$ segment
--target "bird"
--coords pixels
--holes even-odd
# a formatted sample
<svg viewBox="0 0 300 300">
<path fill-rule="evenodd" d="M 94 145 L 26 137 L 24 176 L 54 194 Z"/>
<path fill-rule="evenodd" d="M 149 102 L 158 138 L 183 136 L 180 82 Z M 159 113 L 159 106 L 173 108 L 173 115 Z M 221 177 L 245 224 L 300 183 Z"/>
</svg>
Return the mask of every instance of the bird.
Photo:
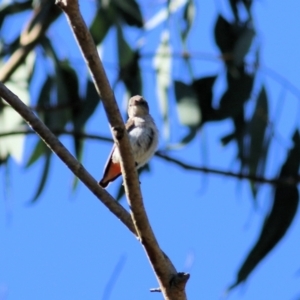
<svg viewBox="0 0 300 300">
<path fill-rule="evenodd" d="M 128 119 L 125 125 L 126 130 L 127 130 L 136 166 L 137 169 L 146 164 L 155 153 L 158 143 L 158 138 L 159 134 L 155 123 L 152 117 L 149 113 L 149 106 L 146 100 L 141 95 L 137 95 L 130 98 L 128 108 Z M 120 156 L 118 147 L 114 144 L 111 151 L 105 166 L 103 176 L 99 183 L 102 188 L 106 188 L 108 184 L 112 182 L 121 175 Z"/>
</svg>

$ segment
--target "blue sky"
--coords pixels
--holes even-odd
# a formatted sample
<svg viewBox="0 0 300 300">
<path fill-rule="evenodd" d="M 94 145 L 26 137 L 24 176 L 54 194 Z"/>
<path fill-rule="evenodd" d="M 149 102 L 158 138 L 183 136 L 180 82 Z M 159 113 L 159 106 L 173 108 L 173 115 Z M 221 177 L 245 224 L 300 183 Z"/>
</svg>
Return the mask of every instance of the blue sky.
<svg viewBox="0 0 300 300">
<path fill-rule="evenodd" d="M 157 282 L 141 246 L 128 230 L 81 184 L 75 194 L 71 194 L 72 174 L 57 158 L 53 157 L 51 170 L 44 193 L 35 205 L 27 205 L 40 176 L 41 166 L 37 165 L 27 170 L 11 160 L 9 170 L 11 188 L 6 191 L 6 170 L 0 167 L 0 240 L 0 300 L 71 299 L 104 299 L 105 290 L 117 264 L 122 265 L 110 294 L 109 300 L 150 299 L 161 299 L 161 295 L 149 293 L 149 289 L 157 286 Z M 263 219 L 271 203 L 272 192 L 269 187 L 262 188 L 258 198 L 258 209 L 254 207 L 248 183 L 213 175 L 188 172 L 174 165 L 166 163 L 157 157 L 151 160 L 151 173 L 141 175 L 141 187 L 147 212 L 157 238 L 162 248 L 169 256 L 179 271 L 189 272 L 191 277 L 187 285 L 188 299 L 219 299 L 227 286 L 233 282 L 240 265 L 258 236 Z M 272 78 L 268 67 L 282 76 L 295 86 L 299 86 L 300 62 L 298 28 L 300 28 L 299 3 L 295 0 L 287 2 L 257 1 L 253 13 L 261 47 L 261 75 L 265 80 L 269 97 L 272 101 L 270 108 L 271 119 L 279 120 L 275 130 L 275 138 L 266 173 L 271 177 L 278 173 L 278 167 L 284 160 L 293 128 L 299 124 L 299 99 L 288 90 L 283 94 L 288 85 L 283 86 Z M 295 300 L 300 296 L 300 264 L 299 253 L 300 219 L 298 214 L 285 238 L 255 270 L 246 283 L 232 292 L 227 299 L 260 300 L 270 299 Z M 225 170 L 238 168 L 234 159 L 237 149 L 233 144 L 223 148 L 219 142 L 221 137 L 230 132 L 232 125 L 229 120 L 207 125 L 189 146 L 170 154 L 187 162 Z M 218 11 L 228 14 L 223 3 L 217 1 L 213 3 L 199 3 L 196 23 L 201 43 L 196 40 L 190 41 L 191 51 L 219 54 L 212 38 L 213 23 Z M 96 179 L 100 178 L 111 145 L 88 140 L 85 145 L 83 164 Z M 72 38 L 63 15 L 55 28 L 51 29 L 49 34 L 58 45 L 64 37 L 66 44 L 60 49 L 61 53 L 75 62 L 80 71 L 85 70 L 80 54 L 70 43 Z M 99 107 L 87 127 L 87 132 L 110 135 L 103 108 Z M 155 86 L 154 76 L 149 75 L 144 95 L 158 124 L 162 125 L 157 102 L 153 93 Z M 200 76 L 224 71 L 222 65 L 215 62 L 201 61 L 194 72 Z M 28 158 L 35 137 L 31 136 L 27 139 L 24 157 Z M 92 3 L 81 2 L 86 18 L 91 14 Z M 153 5 L 144 16 L 149 19 L 158 9 Z M 73 142 L 67 137 L 62 137 L 62 142 L 71 150 Z M 122 87 L 118 87 L 115 92 L 122 107 Z M 110 185 L 108 190 L 115 196 L 118 183 Z M 106 48 L 104 52 L 104 58 L 110 59 L 108 53 L 114 48 Z M 178 66 L 174 65 L 174 76 L 179 76 Z M 113 47 L 114 41 L 107 40 L 107 47 Z M 54 35 L 57 28 L 62 28 L 58 36 Z M 115 71 L 107 65 L 110 75 Z M 173 114 L 176 118 L 176 109 Z"/>
</svg>

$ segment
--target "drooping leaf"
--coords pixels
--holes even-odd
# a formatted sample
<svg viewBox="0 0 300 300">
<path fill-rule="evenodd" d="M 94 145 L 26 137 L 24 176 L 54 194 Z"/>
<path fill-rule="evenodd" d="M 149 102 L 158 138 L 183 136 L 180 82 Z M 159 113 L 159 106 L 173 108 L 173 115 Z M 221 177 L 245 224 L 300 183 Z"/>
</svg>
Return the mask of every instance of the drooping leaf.
<svg viewBox="0 0 300 300">
<path fill-rule="evenodd" d="M 167 20 L 170 16 L 170 15 L 175 13 L 182 8 L 186 4 L 187 0 L 181 0 L 171 1 L 167 0 L 167 5 L 158 11 L 145 23 L 144 28 L 149 31 L 152 30 Z"/>
<path fill-rule="evenodd" d="M 240 172 L 243 173 L 244 169 L 244 168 L 247 164 L 247 158 L 245 148 L 247 149 L 247 144 L 245 147 L 245 141 L 244 143 L 246 131 L 246 123 L 245 119 L 244 110 L 241 110 L 240 113 L 232 118 L 234 128 L 233 132 L 230 133 L 221 138 L 221 143 L 225 146 L 229 143 L 235 140 L 237 144 L 238 151 L 237 154 L 237 158 L 240 162 Z"/>
<path fill-rule="evenodd" d="M 243 30 L 236 41 L 234 45 L 233 52 L 233 61 L 234 65 L 238 67 L 243 65 L 244 59 L 249 50 L 255 35 L 255 32 L 253 28 L 248 26 L 243 29 Z"/>
<path fill-rule="evenodd" d="M 249 174 L 253 175 L 262 176 L 264 163 L 266 159 L 267 154 L 266 141 L 266 130 L 268 123 L 268 101 L 266 91 L 263 86 L 257 98 L 256 106 L 252 118 L 249 123 L 249 129 L 248 131 L 250 144 L 249 147 L 248 160 Z M 253 192 L 256 193 L 257 187 L 253 186 L 254 189 Z"/>
<path fill-rule="evenodd" d="M 250 48 L 255 32 L 252 27 L 251 22 L 241 22 L 229 23 L 226 19 L 219 15 L 216 22 L 215 29 L 215 39 L 216 43 L 220 50 L 227 65 L 234 65 L 237 67 L 241 67 L 244 61 L 244 57 L 248 52 Z"/>
<path fill-rule="evenodd" d="M 55 109 L 48 110 L 44 110 L 44 116 L 46 125 L 53 131 L 58 130 L 58 131 L 64 129 L 65 125 L 70 121 L 74 111 L 80 100 L 77 75 L 75 71 L 67 60 L 59 60 L 53 47 L 50 40 L 46 38 L 43 38 L 41 43 L 47 55 L 53 62 L 55 69 L 55 76 L 53 76 L 54 81 L 49 100 L 50 101 L 50 105 L 55 107 Z"/>
<path fill-rule="evenodd" d="M 135 51 L 132 59 L 129 64 L 124 67 L 120 69 L 120 77 L 123 81 L 130 96 L 139 95 L 143 94 L 142 93 L 142 81 L 141 72 L 139 64 L 139 61 L 140 55 L 138 51 Z"/>
<path fill-rule="evenodd" d="M 123 81 L 128 91 L 130 96 L 136 95 L 140 95 L 142 92 L 142 82 L 139 64 L 139 51 L 133 51 L 125 39 L 123 33 L 121 26 L 117 26 L 118 53 L 119 63 L 120 66 L 119 79 Z"/>
<path fill-rule="evenodd" d="M 78 106 L 79 108 L 76 112 L 76 114 L 73 121 L 75 131 L 78 129 L 82 129 L 85 125 L 86 123 L 95 111 L 100 102 L 99 96 L 97 92 L 94 84 L 91 80 L 87 80 L 86 90 L 84 99 L 80 102 Z"/>
<path fill-rule="evenodd" d="M 102 43 L 102 42 L 109 30 L 115 22 L 116 13 L 115 9 L 113 5 L 110 5 L 106 6 L 101 6 L 98 10 L 90 27 L 90 32 L 96 45 L 98 45 Z"/>
<path fill-rule="evenodd" d="M 68 61 L 59 61 L 56 65 L 56 83 L 56 99 L 54 99 L 53 104 L 55 104 L 60 108 L 51 111 L 51 120 L 52 120 L 50 129 L 57 130 L 64 129 L 65 125 L 73 118 L 74 114 L 78 108 L 77 104 L 79 104 L 81 100 L 79 94 L 79 87 L 77 75 L 74 69 L 73 69 Z"/>
<path fill-rule="evenodd" d="M 79 101 L 76 107 L 73 111 L 73 127 L 75 132 L 78 133 L 83 132 L 86 123 L 95 111 L 97 107 L 100 102 L 99 96 L 93 83 L 91 80 L 87 80 L 86 92 L 83 100 Z M 83 142 L 84 142 L 81 138 L 76 135 L 73 136 L 74 146 L 75 152 L 77 160 L 81 161 L 83 149 Z"/>
<path fill-rule="evenodd" d="M 1 3 L 0 8 L 0 29 L 1 27 L 3 22 L 6 16 L 10 15 L 28 10 L 32 8 L 32 1 L 30 0 L 29 1 L 17 2 L 11 2 L 5 1 Z"/>
<path fill-rule="evenodd" d="M 174 81 L 175 93 L 177 104 L 177 108 L 181 124 L 191 127 L 195 128 L 199 128 L 201 121 L 201 109 L 198 100 L 197 96 L 192 86 L 179 81 Z"/>
<path fill-rule="evenodd" d="M 213 86 L 217 76 L 207 76 L 209 77 L 205 77 L 197 79 L 193 81 L 192 86 L 198 98 L 198 101 L 201 109 L 202 117 L 202 123 L 209 121 L 216 120 L 218 117 L 216 111 L 213 107 L 212 105 L 213 95 Z"/>
<path fill-rule="evenodd" d="M 240 68 L 238 74 L 234 77 L 229 70 L 227 73 L 227 89 L 221 98 L 220 103 L 219 111 L 218 112 L 222 118 L 233 117 L 241 112 L 240 111 L 244 108 L 244 103 L 250 98 L 254 80 L 254 76 L 245 72 L 243 68 Z"/>
<path fill-rule="evenodd" d="M 47 149 L 47 147 L 43 141 L 39 139 L 36 144 L 33 151 L 30 156 L 26 164 L 25 165 L 27 168 L 31 166 L 33 164 L 41 157 L 46 153 Z"/>
<path fill-rule="evenodd" d="M 50 164 L 52 153 L 47 147 L 47 149 L 45 153 L 45 157 L 43 169 L 39 184 L 37 189 L 33 197 L 29 202 L 32 204 L 37 201 L 37 200 L 41 194 L 45 186 L 48 176 L 50 168 Z"/>
<path fill-rule="evenodd" d="M 143 18 L 138 3 L 134 0 L 126 0 L 128 1 L 120 0 L 112 0 L 112 3 L 116 8 L 119 13 L 128 25 L 133 26 L 139 27 L 139 28 L 143 27 Z"/>
<path fill-rule="evenodd" d="M 238 22 L 242 21 L 239 15 L 239 4 L 243 3 L 246 10 L 247 10 L 249 17 L 248 15 L 248 19 L 253 19 L 251 18 L 251 14 L 250 7 L 251 9 L 252 0 L 230 0 L 229 2 L 234 16 L 237 23 Z"/>
<path fill-rule="evenodd" d="M 27 106 L 30 102 L 29 85 L 29 81 L 31 77 L 33 68 L 35 61 L 35 53 L 31 52 L 27 57 L 24 63 L 20 65 L 16 71 L 12 75 L 6 83 L 6 87 L 19 97 Z M 20 162 L 22 158 L 25 136 L 21 134 L 19 135 L 14 135 L 2 137 L 0 141 L 0 159 L 4 159 L 10 154 L 16 161 Z M 0 109 L 0 132 L 8 132 L 12 131 L 17 130 L 23 127 L 22 123 L 23 119 L 17 112 L 8 105 L 3 105 Z"/>
<path fill-rule="evenodd" d="M 259 238 L 248 255 L 241 267 L 238 273 L 236 282 L 228 288 L 229 291 L 247 279 L 250 274 L 254 269 L 264 258 L 278 243 L 284 236 L 291 224 L 297 211 L 299 200 L 299 194 L 296 186 L 279 185 L 275 187 L 275 192 L 273 205 L 269 214 L 265 219 Z M 279 178 L 284 179 L 290 178 L 297 179 L 300 162 L 300 136 L 298 130 L 296 130 L 293 137 L 294 147 L 289 152 L 286 160 L 281 169 Z"/>
<path fill-rule="evenodd" d="M 156 72 L 157 82 L 156 90 L 160 106 L 159 105 L 163 121 L 163 132 L 164 138 L 168 140 L 170 136 L 169 108 L 168 98 L 168 94 L 171 82 L 171 72 L 172 66 L 171 51 L 171 47 L 169 41 L 169 31 L 163 31 L 161 35 L 161 41 L 158 47 L 153 61 L 153 65 Z"/>
<path fill-rule="evenodd" d="M 123 67 L 129 64 L 132 60 L 134 56 L 134 52 L 131 48 L 126 41 L 124 37 L 122 28 L 121 26 L 117 26 L 117 30 L 118 52 L 119 63 L 121 67 Z"/>
<path fill-rule="evenodd" d="M 185 6 L 184 12 L 183 19 L 185 23 L 185 27 L 182 31 L 181 34 L 183 41 L 184 42 L 185 42 L 192 26 L 195 16 L 195 5 L 194 0 L 188 0 Z"/>
<path fill-rule="evenodd" d="M 46 108 L 50 106 L 50 102 L 51 92 L 53 88 L 54 83 L 54 79 L 50 76 L 47 76 L 41 88 L 40 94 L 39 94 L 37 102 L 38 107 Z M 43 110 L 42 111 L 43 113 Z"/>
<path fill-rule="evenodd" d="M 216 22 L 214 31 L 215 39 L 217 45 L 222 53 L 231 53 L 233 49 L 234 45 L 236 41 L 236 36 L 233 31 L 232 26 L 223 16 L 219 15 Z"/>
</svg>

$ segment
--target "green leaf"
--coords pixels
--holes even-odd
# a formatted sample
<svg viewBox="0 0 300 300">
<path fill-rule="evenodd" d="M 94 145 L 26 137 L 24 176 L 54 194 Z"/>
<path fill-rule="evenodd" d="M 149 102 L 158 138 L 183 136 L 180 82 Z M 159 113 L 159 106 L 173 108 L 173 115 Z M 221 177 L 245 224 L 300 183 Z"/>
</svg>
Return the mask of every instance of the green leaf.
<svg viewBox="0 0 300 300">
<path fill-rule="evenodd" d="M 221 118 L 233 117 L 241 112 L 240 111 L 244 108 L 244 104 L 250 97 L 253 85 L 254 80 L 254 76 L 246 73 L 242 68 L 240 68 L 238 74 L 234 76 L 228 70 L 227 75 L 227 86 L 228 84 L 227 90 L 223 95 L 220 101 L 220 105 L 218 113 L 220 114 Z"/>
<path fill-rule="evenodd" d="M 245 56 L 249 50 L 254 36 L 255 36 L 255 32 L 252 27 L 251 22 L 240 22 L 230 23 L 220 15 L 219 15 L 216 22 L 215 29 L 215 39 L 216 43 L 220 50 L 226 60 L 227 65 L 232 65 L 232 62 L 235 66 L 239 67 L 243 65 Z"/>
<path fill-rule="evenodd" d="M 157 82 L 156 90 L 160 106 L 160 109 L 163 120 L 163 134 L 166 139 L 169 139 L 170 135 L 169 109 L 168 94 L 171 82 L 171 72 L 172 66 L 171 49 L 169 41 L 169 31 L 163 31 L 161 35 L 161 41 L 156 51 L 155 56 L 153 60 L 153 65 L 156 72 Z"/>
<path fill-rule="evenodd" d="M 80 130 L 84 127 L 86 123 L 95 111 L 99 104 L 100 104 L 100 100 L 94 84 L 91 80 L 87 80 L 87 84 L 86 89 L 84 100 L 79 102 L 78 108 L 79 108 L 76 112 L 74 116 L 73 122 L 75 131 Z"/>
<path fill-rule="evenodd" d="M 76 107 L 80 101 L 79 90 L 79 85 L 77 75 L 75 71 L 67 60 L 60 61 L 57 56 L 55 51 L 49 39 L 45 38 L 41 40 L 41 44 L 45 50 L 46 54 L 52 59 L 55 67 L 55 78 L 53 75 L 53 81 L 54 79 L 52 90 L 50 91 L 49 102 L 52 106 L 57 106 L 57 109 L 45 110 L 44 113 L 45 123 L 50 129 L 54 131 L 63 129 L 70 120 Z"/>
<path fill-rule="evenodd" d="M 70 65 L 68 61 L 60 61 L 55 64 L 56 70 L 56 75 L 55 79 L 56 89 L 56 99 L 52 103 L 57 105 L 59 109 L 53 110 L 50 112 L 48 112 L 49 116 L 49 121 L 48 125 L 50 129 L 55 130 L 60 130 L 64 128 L 68 121 L 73 117 L 74 111 L 78 108 L 76 107 L 80 101 L 79 91 L 79 87 L 77 75 L 75 71 Z"/>
<path fill-rule="evenodd" d="M 194 1 L 192 0 L 188 0 L 185 6 L 184 12 L 183 19 L 185 22 L 185 28 L 181 33 L 182 38 L 184 42 L 185 42 L 192 26 L 193 22 L 195 18 L 195 10 L 196 10 Z"/>
<path fill-rule="evenodd" d="M 49 76 L 48 75 L 43 84 L 37 101 L 38 107 L 42 107 L 47 108 L 50 104 L 50 99 L 51 93 L 54 83 L 53 77 Z M 43 111 L 42 112 L 43 114 Z"/>
<path fill-rule="evenodd" d="M 90 27 L 90 32 L 93 38 L 96 45 L 97 45 L 101 44 L 106 35 L 113 24 L 114 24 L 115 20 L 115 16 L 116 12 L 114 7 L 111 5 L 105 7 L 103 6 L 100 7 L 95 15 L 95 17 Z"/>
<path fill-rule="evenodd" d="M 29 201 L 32 205 L 38 199 L 42 192 L 45 186 L 48 176 L 50 168 L 50 164 L 52 153 L 49 149 L 47 150 L 46 151 L 45 159 L 44 163 L 43 170 L 39 184 L 35 194 L 31 200 Z"/>
<path fill-rule="evenodd" d="M 239 67 L 240 66 L 244 63 L 244 59 L 249 50 L 253 40 L 255 33 L 254 29 L 249 27 L 245 27 L 241 34 L 239 36 L 234 45 L 233 52 L 233 61 L 234 65 Z"/>
<path fill-rule="evenodd" d="M 140 55 L 138 51 L 135 51 L 132 59 L 129 63 L 129 64 L 120 69 L 120 73 L 119 76 L 122 81 L 123 81 L 130 96 L 139 95 L 143 94 L 142 93 L 142 82 L 141 71 L 139 65 L 139 63 Z"/>
<path fill-rule="evenodd" d="M 263 87 L 260 92 L 257 100 L 255 109 L 252 118 L 249 123 L 249 131 L 248 131 L 250 143 L 248 158 L 249 174 L 252 175 L 262 176 L 264 172 L 264 163 L 266 159 L 267 155 L 266 138 L 266 130 L 268 123 L 269 116 L 268 115 L 268 101 L 266 91 L 264 87 Z M 257 187 L 256 188 L 253 186 L 254 190 L 253 190 L 256 194 Z"/>
<path fill-rule="evenodd" d="M 217 113 L 215 109 L 214 109 L 212 105 L 213 95 L 213 86 L 217 76 L 207 76 L 209 77 L 205 77 L 197 79 L 193 81 L 192 86 L 198 98 L 198 101 L 201 109 L 202 115 L 202 123 L 218 119 Z"/>
<path fill-rule="evenodd" d="M 216 22 L 214 32 L 215 37 L 215 41 L 221 52 L 222 53 L 228 53 L 232 52 L 236 39 L 236 37 L 234 33 L 233 34 L 232 24 L 230 23 L 224 18 L 220 15 L 219 15 Z"/>
<path fill-rule="evenodd" d="M 20 65 L 10 78 L 6 83 L 6 87 L 19 97 L 27 106 L 30 102 L 29 86 L 29 82 L 32 72 L 35 61 L 35 55 L 32 50 L 27 57 L 24 63 Z M 14 135 L 10 136 L 2 137 L 0 143 L 0 159 L 5 160 L 8 155 L 11 155 L 16 161 L 20 162 L 22 159 L 23 151 L 24 147 L 25 135 L 21 134 L 19 135 Z M 0 110 L 0 132 L 8 132 L 16 130 L 23 128 L 23 118 L 13 109 L 8 105 L 3 105 Z"/>
<path fill-rule="evenodd" d="M 252 0 L 231 0 L 229 1 L 231 8 L 231 9 L 235 18 L 236 22 L 240 22 L 241 20 L 238 13 L 239 4 L 243 3 L 245 8 L 247 11 L 249 16 L 248 19 L 252 19 L 251 17 L 251 13 L 250 9 L 251 9 Z"/>
<path fill-rule="evenodd" d="M 122 27 L 118 25 L 117 28 L 118 53 L 119 65 L 120 65 L 119 80 L 123 81 L 130 96 L 136 95 L 140 95 L 142 92 L 142 82 L 140 69 L 139 64 L 139 60 L 140 56 L 138 51 L 133 51 L 125 39 L 123 34 Z"/>
<path fill-rule="evenodd" d="M 291 224 L 297 211 L 299 200 L 299 194 L 296 186 L 286 186 L 278 185 L 275 189 L 275 194 L 272 208 L 265 220 L 259 237 L 257 241 L 250 252 L 247 256 L 238 273 L 236 282 L 230 286 L 228 290 L 232 289 L 242 282 L 245 281 L 253 270 L 263 259 L 278 243 L 284 236 Z M 289 152 L 286 160 L 281 169 L 279 178 L 293 177 L 295 181 L 297 179 L 300 162 L 300 136 L 298 130 L 296 130 L 293 137 L 294 147 Z"/>
<path fill-rule="evenodd" d="M 126 66 L 127 65 L 132 61 L 134 56 L 134 52 L 131 48 L 126 41 L 124 37 L 122 28 L 121 26 L 117 26 L 117 30 L 118 52 L 119 64 L 121 67 L 121 68 Z"/>
<path fill-rule="evenodd" d="M 121 0 L 112 0 L 112 2 L 111 2 L 116 8 L 127 24 L 131 26 L 135 26 L 140 28 L 143 27 L 143 19 L 138 3 L 134 0 L 125 0 L 127 1 Z"/>
<path fill-rule="evenodd" d="M 33 164 L 42 156 L 45 155 L 48 150 L 48 148 L 43 141 L 39 139 L 35 146 L 33 151 L 26 164 L 26 168 L 30 167 Z"/>
<path fill-rule="evenodd" d="M 177 108 L 179 115 L 179 119 L 182 124 L 191 127 L 195 128 L 199 128 L 201 121 L 201 110 L 197 96 L 192 86 L 179 81 L 174 81 L 175 93 L 176 98 L 177 102 Z"/>
<path fill-rule="evenodd" d="M 85 98 L 81 101 L 79 101 L 74 106 L 72 118 L 74 131 L 77 132 L 83 132 L 84 127 L 86 123 L 92 115 L 100 102 L 99 97 L 93 82 L 89 79 L 87 82 Z M 73 137 L 74 147 L 77 159 L 81 162 L 83 151 L 83 140 L 75 135 Z M 75 180 L 74 184 L 77 182 Z"/>
<path fill-rule="evenodd" d="M 32 1 L 30 0 L 29 1 L 17 2 L 10 2 L 4 1 L 0 6 L 0 27 L 1 27 L 4 20 L 8 15 L 11 15 L 17 13 L 22 12 L 26 10 L 32 9 Z"/>
<path fill-rule="evenodd" d="M 236 140 L 237 144 L 238 151 L 237 155 L 237 159 L 239 159 L 241 163 L 241 169 L 240 173 L 244 171 L 244 166 L 247 165 L 248 161 L 246 157 L 245 150 L 245 148 L 247 149 L 248 145 L 245 147 L 244 143 L 246 128 L 246 123 L 244 114 L 244 110 L 241 110 L 239 114 L 233 117 L 232 119 L 234 126 L 234 131 L 231 133 L 221 138 L 221 143 L 225 146 L 229 143 L 234 140 Z"/>
</svg>

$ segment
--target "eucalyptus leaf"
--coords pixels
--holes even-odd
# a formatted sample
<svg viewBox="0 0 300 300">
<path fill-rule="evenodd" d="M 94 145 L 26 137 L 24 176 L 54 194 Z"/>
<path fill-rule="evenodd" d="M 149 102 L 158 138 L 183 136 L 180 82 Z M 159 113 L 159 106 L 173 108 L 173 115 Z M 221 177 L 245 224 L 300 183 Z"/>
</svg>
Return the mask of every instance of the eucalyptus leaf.
<svg viewBox="0 0 300 300">
<path fill-rule="evenodd" d="M 16 71 L 12 75 L 6 83 L 6 87 L 19 97 L 27 106 L 30 102 L 29 85 L 29 81 L 31 77 L 33 68 L 35 61 L 35 52 L 30 52 L 27 57 L 24 63 L 20 65 Z M 2 137 L 0 140 L 0 159 L 4 159 L 10 154 L 16 161 L 20 162 L 22 159 L 25 137 L 23 134 L 18 135 L 14 135 Z M 4 105 L 0 111 L 0 132 L 8 132 L 16 130 L 23 128 L 23 118 L 13 109 L 8 105 Z"/>
<path fill-rule="evenodd" d="M 90 31 L 96 45 L 100 45 L 107 34 L 110 28 L 114 25 L 115 21 L 116 13 L 115 9 L 111 4 L 107 7 L 101 6 L 98 10 L 90 27 Z"/>
<path fill-rule="evenodd" d="M 192 86 L 179 81 L 174 81 L 175 93 L 176 98 L 177 102 L 177 108 L 179 116 L 180 123 L 187 126 L 195 128 L 199 127 L 201 123 L 201 110 L 197 96 Z"/>
<path fill-rule="evenodd" d="M 252 89 L 254 80 L 254 76 L 251 74 L 247 74 L 243 68 L 239 68 L 237 75 L 233 76 L 229 70 L 227 73 L 227 85 L 228 85 L 227 89 L 223 95 L 220 100 L 219 114 L 222 118 L 233 117 L 238 114 L 243 108 L 246 101 L 250 99 Z"/>
<path fill-rule="evenodd" d="M 185 28 L 181 33 L 183 41 L 185 42 L 187 38 L 193 23 L 193 20 L 194 22 L 196 11 L 195 13 L 196 8 L 195 5 L 194 0 L 188 0 L 185 6 L 184 12 L 183 19 L 185 22 Z"/>
<path fill-rule="evenodd" d="M 255 33 L 254 29 L 250 27 L 245 27 L 243 31 L 239 36 L 235 43 L 233 50 L 233 61 L 234 65 L 239 66 L 240 66 L 244 63 L 244 59 L 249 50 L 253 40 Z"/>
<path fill-rule="evenodd" d="M 202 123 L 218 119 L 217 111 L 213 108 L 212 104 L 213 98 L 213 86 L 217 77 L 218 76 L 207 76 L 209 77 L 205 77 L 193 80 L 192 86 L 198 98 L 198 101 L 201 109 L 202 117 Z"/>
<path fill-rule="evenodd" d="M 250 144 L 248 156 L 249 173 L 252 175 L 262 176 L 264 171 L 262 167 L 264 164 L 267 155 L 266 146 L 266 130 L 268 123 L 269 118 L 268 111 L 268 101 L 266 91 L 263 86 L 258 96 L 255 109 L 252 118 L 249 123 L 249 128 L 248 132 L 249 136 Z M 254 188 L 253 192 L 256 193 L 257 188 L 253 187 Z"/>
<path fill-rule="evenodd" d="M 73 120 L 74 127 L 75 131 L 82 129 L 93 114 L 100 103 L 100 99 L 95 87 L 94 83 L 90 80 L 87 80 L 86 90 L 85 92 L 85 96 L 82 101 L 80 101 L 78 105 L 79 109 L 77 110 Z"/>
<path fill-rule="evenodd" d="M 156 91 L 160 105 L 159 106 L 163 121 L 163 133 L 164 137 L 168 140 L 170 136 L 169 106 L 168 98 L 168 94 L 171 82 L 171 77 L 172 61 L 171 54 L 172 50 L 169 41 L 169 31 L 163 31 L 161 35 L 161 40 L 159 45 L 156 51 L 155 56 L 153 61 L 153 65 L 156 72 L 157 83 L 156 87 Z"/>
<path fill-rule="evenodd" d="M 143 27 L 143 19 L 140 8 L 138 4 L 135 0 L 125 0 L 127 1 L 121 0 L 112 0 L 112 4 L 116 7 L 119 13 L 128 25 L 133 26 L 139 27 L 139 28 Z"/>
<path fill-rule="evenodd" d="M 33 164 L 41 157 L 46 154 L 47 150 L 48 151 L 47 147 L 43 141 L 39 139 L 38 140 L 35 146 L 33 151 L 30 156 L 25 166 L 28 168 L 29 167 Z"/>
<path fill-rule="evenodd" d="M 32 199 L 29 201 L 31 204 L 37 201 L 37 200 L 41 194 L 44 188 L 49 174 L 52 152 L 47 148 L 45 155 L 45 157 L 43 169 L 39 184 L 37 189 Z"/>
<path fill-rule="evenodd" d="M 32 8 L 32 1 L 30 0 L 28 1 L 17 2 L 13 1 L 3 1 L 0 6 L 0 29 L 4 20 L 7 16 L 28 10 Z"/>
<path fill-rule="evenodd" d="M 257 241 L 247 256 L 238 273 L 236 282 L 228 288 L 229 291 L 247 279 L 250 274 L 254 269 L 264 258 L 278 243 L 286 233 L 290 226 L 296 214 L 299 202 L 299 194 L 297 186 L 289 186 L 277 185 L 275 189 L 273 205 L 270 212 L 267 217 L 266 217 Z M 293 136 L 294 147 L 289 152 L 286 160 L 281 169 L 279 178 L 290 178 L 298 179 L 298 172 L 300 164 L 300 136 L 298 130 L 296 130 Z"/>
<path fill-rule="evenodd" d="M 127 65 L 132 61 L 134 56 L 134 52 L 126 41 L 123 34 L 123 30 L 121 26 L 117 26 L 117 38 L 118 52 L 119 64 L 121 67 L 121 68 L 126 66 Z"/>
</svg>

